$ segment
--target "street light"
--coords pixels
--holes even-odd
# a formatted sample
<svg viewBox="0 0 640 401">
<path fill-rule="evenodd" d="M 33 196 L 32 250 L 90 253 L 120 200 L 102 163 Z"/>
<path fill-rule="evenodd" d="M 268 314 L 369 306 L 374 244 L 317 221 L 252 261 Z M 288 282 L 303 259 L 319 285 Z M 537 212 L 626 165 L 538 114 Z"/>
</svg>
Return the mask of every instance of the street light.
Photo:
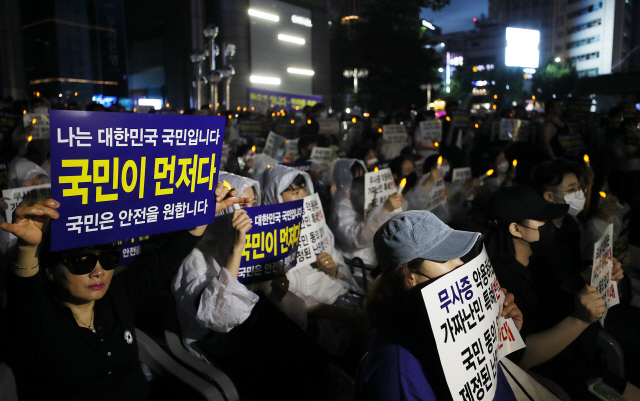
<svg viewBox="0 0 640 401">
<path fill-rule="evenodd" d="M 555 60 L 556 64 L 557 63 L 561 62 L 561 58 L 560 57 L 556 57 Z"/>
<path fill-rule="evenodd" d="M 197 65 L 198 71 L 194 85 L 196 89 L 196 109 L 199 109 L 201 104 L 201 84 L 204 80 L 205 83 L 207 79 L 203 74 L 203 70 L 202 65 L 206 58 L 204 52 L 197 51 L 192 53 L 190 57 L 192 63 Z"/>
<path fill-rule="evenodd" d="M 215 43 L 215 38 L 218 36 L 219 30 L 217 26 L 213 24 L 209 24 L 204 30 L 203 33 L 204 37 L 208 39 L 208 48 L 204 54 L 210 57 L 210 69 L 208 74 L 210 90 L 210 102 L 215 113 L 217 108 L 216 106 L 218 102 L 218 84 L 221 79 L 219 72 L 216 72 L 216 58 L 219 54 L 219 48 Z"/>
<path fill-rule="evenodd" d="M 230 86 L 232 78 L 235 73 L 235 69 L 230 63 L 236 52 L 236 45 L 229 43 L 223 43 L 223 61 L 224 65 L 221 71 L 223 79 L 225 79 L 225 94 L 226 104 L 227 110 L 230 106 Z"/>
<path fill-rule="evenodd" d="M 355 69 L 346 70 L 342 71 L 345 78 L 353 78 L 354 82 L 354 93 L 357 94 L 358 92 L 358 78 L 366 78 L 368 75 L 368 70 L 363 68 L 364 69 L 353 68 Z"/>
</svg>

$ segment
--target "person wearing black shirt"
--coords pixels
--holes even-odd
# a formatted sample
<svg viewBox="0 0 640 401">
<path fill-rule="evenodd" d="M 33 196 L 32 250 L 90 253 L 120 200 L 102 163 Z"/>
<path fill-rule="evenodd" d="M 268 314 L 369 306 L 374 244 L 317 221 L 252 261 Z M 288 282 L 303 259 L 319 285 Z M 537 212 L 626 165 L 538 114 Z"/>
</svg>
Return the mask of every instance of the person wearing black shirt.
<svg viewBox="0 0 640 401">
<path fill-rule="evenodd" d="M 526 344 L 526 349 L 511 354 L 507 356 L 525 370 L 532 368 L 538 373 L 556 382 L 574 399 L 585 400 L 598 400 L 588 391 L 586 381 L 599 376 L 628 400 L 640 398 L 640 390 L 620 377 L 608 371 L 581 342 L 575 340 L 597 320 L 605 310 L 604 300 L 595 287 L 585 285 L 575 297 L 575 305 L 573 311 L 551 326 L 547 324 L 549 315 L 558 301 L 554 294 L 540 288 L 542 284 L 535 281 L 535 276 L 529 267 L 531 257 L 538 247 L 547 244 L 546 239 L 553 227 L 545 222 L 560 218 L 568 212 L 570 205 L 552 204 L 547 202 L 531 188 L 522 186 L 500 188 L 492 197 L 489 204 L 489 215 L 492 225 L 485 241 L 497 277 L 501 285 L 508 288 L 518 300 L 518 305 L 526 319 L 521 332 Z"/>
<path fill-rule="evenodd" d="M 8 335 L 10 342 L 10 360 L 21 400 L 143 400 L 149 397 L 149 388 L 140 368 L 134 321 L 136 307 L 166 279 L 172 275 L 199 240 L 207 225 L 171 234 L 162 248 L 138 266 L 133 266 L 113 278 L 113 270 L 117 265 L 119 253 L 109 244 L 50 253 L 46 248 L 46 240 L 42 241 L 49 219 L 57 219 L 59 203 L 52 199 L 23 202 L 14 212 L 13 224 L 1 223 L 0 228 L 17 236 L 19 240 L 13 269 L 8 278 Z M 247 200 L 235 197 L 237 190 L 229 191 L 220 184 L 216 190 L 217 211 Z"/>
</svg>

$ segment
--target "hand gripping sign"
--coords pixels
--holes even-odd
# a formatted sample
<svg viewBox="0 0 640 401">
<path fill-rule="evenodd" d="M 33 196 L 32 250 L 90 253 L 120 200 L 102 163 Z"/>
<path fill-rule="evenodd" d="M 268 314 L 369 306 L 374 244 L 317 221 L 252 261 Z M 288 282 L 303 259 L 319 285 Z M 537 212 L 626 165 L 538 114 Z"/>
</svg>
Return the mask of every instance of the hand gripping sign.
<svg viewBox="0 0 640 401">
<path fill-rule="evenodd" d="M 592 272 L 591 285 L 599 290 L 605 302 L 605 311 L 601 316 L 599 320 L 603 328 L 606 316 L 610 307 L 619 304 L 619 295 L 616 281 L 611 280 L 613 265 L 612 252 L 613 230 L 613 224 L 609 224 L 602 237 L 595 243 L 594 248 L 593 265 Z"/>
<path fill-rule="evenodd" d="M 245 210 L 251 219 L 252 227 L 246 235 L 246 244 L 242 253 L 238 281 L 246 285 L 270 280 L 274 278 L 277 271 L 281 269 L 288 271 L 296 266 L 296 259 L 303 212 L 303 199 L 284 203 L 249 208 Z"/>
<path fill-rule="evenodd" d="M 373 172 L 369 172 L 365 174 L 365 216 L 367 216 L 373 209 L 387 200 L 389 196 L 394 194 L 398 191 L 396 186 L 390 169 L 386 168 L 381 170 Z"/>
<path fill-rule="evenodd" d="M 15 188 L 2 191 L 2 197 L 7 198 L 6 204 L 7 202 L 8 207 L 5 211 L 6 215 L 6 220 L 10 225 L 12 222 L 12 214 L 20 203 L 25 200 L 45 199 L 51 197 L 51 184 L 44 184 L 36 186 Z"/>
<path fill-rule="evenodd" d="M 317 193 L 304 198 L 304 211 L 301 225 L 299 242 L 297 254 L 297 267 L 308 265 L 316 261 L 318 254 L 331 251 L 332 246 L 329 239 L 326 219 L 319 196 Z"/>
<path fill-rule="evenodd" d="M 52 251 L 94 245 L 195 227 L 213 222 L 215 214 L 215 195 L 225 123 L 224 117 L 91 112 L 50 110 L 50 125 L 52 197 L 60 202 L 60 218 L 52 222 Z"/>
<path fill-rule="evenodd" d="M 494 272 L 485 249 L 482 253 L 469 262 L 422 289 L 422 294 L 428 314 L 445 376 L 453 401 L 492 400 L 496 390 L 498 362 L 505 356 L 525 346 L 523 341 L 512 319 L 506 320 L 500 316 L 504 296 Z"/>
</svg>

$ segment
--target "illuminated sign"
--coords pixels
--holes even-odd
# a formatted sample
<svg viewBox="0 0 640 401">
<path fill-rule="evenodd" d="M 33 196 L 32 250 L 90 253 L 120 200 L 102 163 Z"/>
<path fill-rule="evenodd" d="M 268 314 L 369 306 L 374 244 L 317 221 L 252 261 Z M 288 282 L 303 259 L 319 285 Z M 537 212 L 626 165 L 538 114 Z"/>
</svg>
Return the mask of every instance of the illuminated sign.
<svg viewBox="0 0 640 401">
<path fill-rule="evenodd" d="M 154 108 L 156 110 L 160 110 L 162 107 L 162 99 L 144 98 L 140 98 L 142 99 L 138 99 L 138 106 L 150 106 Z"/>
<path fill-rule="evenodd" d="M 486 86 L 490 83 L 489 82 L 485 80 L 482 80 L 478 81 L 472 81 L 472 85 L 476 86 L 477 87 L 481 87 Z"/>
<path fill-rule="evenodd" d="M 485 65 L 481 65 L 473 66 L 472 70 L 474 71 L 472 72 L 490 71 L 494 69 L 495 68 L 494 64 L 489 64 Z"/>
<path fill-rule="evenodd" d="M 482 96 L 487 94 L 487 90 L 483 88 L 484 89 L 475 88 L 475 86 L 472 90 L 472 94 L 476 96 Z"/>
<path fill-rule="evenodd" d="M 435 30 L 436 29 L 434 25 L 430 22 L 425 20 L 422 20 L 422 25 L 427 28 L 431 30 Z"/>
<path fill-rule="evenodd" d="M 312 22 L 310 18 L 305 17 L 296 15 L 292 15 L 291 17 L 291 21 L 295 24 L 304 25 L 302 26 L 312 27 Z"/>
<path fill-rule="evenodd" d="M 454 56 L 456 57 L 451 57 L 449 60 L 449 65 L 454 66 L 462 66 L 464 62 L 464 60 L 463 56 Z"/>
<path fill-rule="evenodd" d="M 537 68 L 539 65 L 539 52 L 538 47 L 540 40 L 540 32 L 537 30 L 522 29 L 520 28 L 506 27 L 506 37 L 507 45 L 505 49 L 505 65 L 512 67 L 524 67 Z"/>
</svg>

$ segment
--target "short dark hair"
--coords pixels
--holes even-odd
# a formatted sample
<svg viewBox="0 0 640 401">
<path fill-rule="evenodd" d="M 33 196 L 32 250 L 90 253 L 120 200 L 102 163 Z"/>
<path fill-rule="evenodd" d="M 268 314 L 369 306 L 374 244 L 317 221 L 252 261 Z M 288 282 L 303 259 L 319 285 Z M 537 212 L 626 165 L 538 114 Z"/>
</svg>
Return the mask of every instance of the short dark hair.
<svg viewBox="0 0 640 401">
<path fill-rule="evenodd" d="M 306 180 L 305 178 L 302 174 L 298 174 L 295 178 L 290 185 L 292 185 L 292 184 L 300 188 L 306 188 Z"/>
<path fill-rule="evenodd" d="M 318 140 L 317 142 L 318 136 L 316 135 L 302 135 L 298 140 L 298 153 L 302 150 L 306 150 L 309 145 L 313 144 L 317 144 Z"/>
<path fill-rule="evenodd" d="M 402 167 L 405 161 L 411 161 L 410 159 L 404 156 L 399 156 L 395 158 L 389 163 L 389 167 L 392 173 L 398 176 L 402 176 Z"/>
<path fill-rule="evenodd" d="M 531 186 L 542 196 L 544 192 L 552 190 L 563 182 L 565 175 L 573 173 L 579 179 L 582 174 L 582 169 L 577 163 L 564 159 L 558 159 L 544 162 L 534 167 L 531 172 Z"/>
</svg>

